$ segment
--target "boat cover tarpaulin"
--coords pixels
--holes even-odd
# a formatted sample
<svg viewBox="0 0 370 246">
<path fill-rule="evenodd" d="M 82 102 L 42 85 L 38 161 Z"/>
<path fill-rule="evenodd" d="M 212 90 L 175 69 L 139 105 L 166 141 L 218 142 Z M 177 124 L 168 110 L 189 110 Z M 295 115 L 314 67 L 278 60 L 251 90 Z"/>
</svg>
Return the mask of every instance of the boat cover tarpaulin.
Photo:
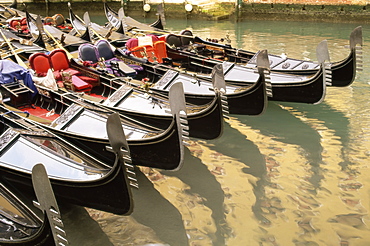
<svg viewBox="0 0 370 246">
<path fill-rule="evenodd" d="M 35 91 L 33 95 L 37 94 L 37 90 L 32 79 L 32 77 L 29 70 L 28 70 L 16 63 L 12 61 L 8 60 L 0 60 L 0 84 L 3 84 L 15 82 L 15 78 L 18 80 L 22 80 L 24 84 L 32 90 Z"/>
</svg>

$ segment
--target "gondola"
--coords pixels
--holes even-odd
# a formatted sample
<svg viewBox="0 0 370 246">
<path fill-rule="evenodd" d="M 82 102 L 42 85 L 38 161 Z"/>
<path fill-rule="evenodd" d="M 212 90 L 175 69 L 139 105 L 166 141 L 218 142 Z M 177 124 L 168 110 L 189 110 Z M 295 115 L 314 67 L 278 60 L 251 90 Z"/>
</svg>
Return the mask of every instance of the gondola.
<svg viewBox="0 0 370 246">
<path fill-rule="evenodd" d="M 2 34 L 0 36 L 0 42 L 7 43 L 6 41 L 8 41 L 11 46 L 11 48 L 7 45 L 1 47 L 1 59 L 10 59 L 14 61 L 16 61 L 16 59 L 12 50 L 19 56 L 26 60 L 32 54 L 43 50 L 45 49 L 41 46 L 33 42 L 33 40 L 27 41 L 16 35 L 8 30 L 4 29 L 1 29 Z"/>
<path fill-rule="evenodd" d="M 117 23 L 125 23 L 126 30 L 130 30 L 137 32 L 151 33 L 158 36 L 163 35 L 165 40 L 168 44 L 177 47 L 168 51 L 168 57 L 175 59 L 186 56 L 193 55 L 200 55 L 203 57 L 215 58 L 241 64 L 247 67 L 256 67 L 256 61 L 255 63 L 256 52 L 247 51 L 242 49 L 233 48 L 228 44 L 224 44 L 208 41 L 193 35 L 190 30 L 184 30 L 178 35 L 155 28 L 155 25 L 148 25 L 135 21 L 131 21 L 132 18 L 121 15 L 114 11 L 105 3 L 104 8 L 105 14 L 108 20 Z M 353 30 L 350 36 L 349 55 L 343 60 L 329 64 L 332 72 L 332 81 L 327 85 L 339 87 L 349 86 L 354 80 L 356 75 L 356 71 L 362 71 L 362 27 L 360 26 Z M 271 71 L 307 76 L 311 76 L 317 73 L 320 67 L 318 63 L 290 58 L 269 54 L 270 66 Z M 193 52 L 185 52 L 190 49 Z"/>
<path fill-rule="evenodd" d="M 108 29 L 103 26 L 99 25 L 95 23 L 91 23 L 92 26 L 94 30 L 94 32 L 88 32 L 84 31 L 86 30 L 85 24 L 86 25 L 82 19 L 73 13 L 71 5 L 69 2 L 68 6 L 69 12 L 69 16 L 73 29 L 71 32 L 72 35 L 76 35 L 86 40 L 91 40 L 94 36 L 98 35 L 107 39 L 116 47 L 120 47 L 124 46 L 127 41 L 130 37 L 124 34 L 115 31 L 113 27 L 111 27 Z"/>
<path fill-rule="evenodd" d="M 139 79 L 147 79 L 146 76 L 151 79 L 149 82 L 157 85 L 165 83 L 165 86 L 155 88 L 151 86 L 151 90 L 162 94 L 168 94 L 168 89 L 170 84 L 179 81 L 184 82 L 186 101 L 195 104 L 202 104 L 210 102 L 213 98 L 212 92 L 213 88 L 212 84 L 208 81 L 196 77 L 196 74 L 191 75 L 174 70 L 168 66 L 163 66 L 160 64 L 151 64 L 146 62 L 146 60 L 138 59 L 131 57 L 129 57 L 134 59 L 123 59 L 124 62 L 131 63 L 139 63 L 145 70 L 137 75 Z M 252 75 L 256 83 L 253 86 L 227 85 L 225 97 L 227 97 L 229 112 L 232 114 L 259 115 L 263 113 L 267 104 L 267 93 L 270 83 L 261 75 L 257 73 Z M 101 57 L 96 57 L 97 49 L 104 49 L 109 50 L 103 53 L 116 53 L 115 59 L 119 59 L 120 60 L 126 56 L 121 49 L 111 50 L 108 45 L 104 43 L 104 40 L 100 40 L 94 45 L 88 44 L 80 46 L 79 51 L 79 56 L 80 60 L 84 61 L 93 60 L 94 63 Z M 269 61 L 265 60 L 265 64 L 263 66 L 267 69 Z M 88 18 L 88 14 L 85 13 L 84 18 Z M 112 58 L 105 57 L 106 60 Z M 86 26 L 86 30 L 90 28 Z M 95 55 L 95 59 L 91 57 Z M 85 23 L 90 21 L 86 20 Z M 263 56 L 264 52 L 260 55 Z"/>
<path fill-rule="evenodd" d="M 105 1 L 104 3 L 104 12 L 109 24 L 106 26 L 109 28 L 113 26 L 115 29 L 115 31 L 124 34 L 134 29 L 134 28 L 142 30 L 150 30 L 151 32 L 164 33 L 163 29 L 164 25 L 163 22 L 164 17 L 163 12 L 163 7 L 162 3 L 158 5 L 157 9 L 158 9 L 157 20 L 153 23 L 149 25 L 139 22 L 129 16 L 125 16 L 123 8 L 120 8 L 118 12 L 114 11 Z"/>
<path fill-rule="evenodd" d="M 153 71 L 158 71 L 160 60 L 165 61 L 169 61 L 174 66 L 179 66 L 197 74 L 202 73 L 210 74 L 214 65 L 222 63 L 222 61 L 181 49 L 173 48 L 169 46 L 160 46 L 162 50 L 159 52 L 156 46 L 159 43 L 173 44 L 177 42 L 182 45 L 182 39 L 186 39 L 189 37 L 182 35 L 181 37 L 169 33 L 164 41 L 152 34 L 152 44 L 148 43 L 145 45 L 138 45 L 138 39 L 134 38 L 128 41 L 126 45 L 127 51 L 123 51 L 122 54 L 126 59 L 132 59 L 133 54 L 137 57 L 147 58 L 154 68 Z M 324 68 L 320 61 L 318 66 L 320 69 L 316 70 L 314 75 L 296 75 L 279 72 L 270 72 L 272 92 L 272 96 L 268 98 L 270 100 L 303 103 L 318 104 L 324 100 L 326 89 L 326 84 L 332 83 L 330 76 L 330 64 L 326 64 Z M 233 63 L 224 61 L 224 66 L 228 69 L 224 69 L 226 84 L 250 86 L 256 82 L 252 80 L 254 72 L 252 68 Z M 147 61 L 143 61 L 141 66 L 148 67 Z M 209 78 L 209 75 L 206 76 L 200 75 L 204 78 Z M 323 53 L 328 54 L 328 51 L 322 50 Z M 328 55 L 325 60 L 330 61 Z"/>
<path fill-rule="evenodd" d="M 262 79 L 256 79 L 257 83 L 254 85 L 248 88 L 240 86 L 229 86 L 227 95 L 230 113 L 236 114 L 258 115 L 263 113 L 266 106 L 266 92 L 265 85 Z M 84 37 L 90 37 L 89 33 L 93 33 L 91 36 L 96 35 L 92 31 L 89 32 L 86 26 L 86 23 L 82 22 L 81 18 L 77 17 L 73 12 L 69 4 L 70 18 L 75 30 L 79 30 L 80 35 Z M 201 103 L 205 103 L 211 101 L 213 97 L 212 93 L 206 93 L 206 95 L 192 95 L 198 93 L 199 89 L 195 87 L 195 90 L 189 92 L 185 91 L 186 95 L 187 101 L 198 104 Z M 213 87 L 208 85 L 203 91 L 209 91 L 209 87 Z M 169 69 L 165 67 L 165 70 L 162 69 L 163 74 L 161 76 Z M 176 80 L 181 78 L 171 79 L 171 83 L 175 82 Z M 95 30 L 95 24 L 91 29 Z M 183 74 L 181 80 L 185 80 Z M 169 92 L 168 91 L 163 93 L 165 94 Z"/>
<path fill-rule="evenodd" d="M 34 17 L 27 11 L 25 12 L 27 23 L 29 30 L 30 34 L 35 41 L 33 41 L 42 47 L 46 48 L 45 42 L 50 48 L 50 46 L 55 48 L 54 40 L 56 40 L 63 45 L 63 46 L 67 51 L 72 52 L 78 50 L 79 45 L 87 42 L 86 40 L 64 32 L 57 28 L 51 25 L 43 25 L 43 30 L 52 36 L 50 37 L 47 35 L 42 35 L 39 30 L 37 26 L 37 20 L 38 16 Z"/>
<path fill-rule="evenodd" d="M 81 101 L 97 107 L 103 107 L 111 111 L 115 111 L 125 116 L 142 123 L 152 125 L 160 129 L 167 129 L 171 124 L 173 117 L 170 112 L 170 105 L 168 97 L 154 93 L 149 93 L 139 87 L 134 87 L 129 84 L 124 83 L 123 77 L 118 79 L 114 77 L 109 77 L 104 73 L 98 77 L 98 83 L 93 87 L 89 93 L 74 93 L 64 90 L 56 90 L 55 92 L 60 101 Z M 186 104 L 187 119 L 189 127 L 189 136 L 192 137 L 206 139 L 213 139 L 222 135 L 223 129 L 223 105 L 221 99 L 221 93 L 216 90 L 212 101 L 203 105 L 198 105 Z M 71 66 L 78 71 L 90 73 L 93 72 L 87 68 L 72 62 L 71 61 Z M 98 70 L 94 75 L 99 75 Z"/>
<path fill-rule="evenodd" d="M 144 71 L 139 71 L 137 75 L 135 73 L 135 80 L 124 78 L 120 79 L 133 86 L 144 85 L 137 80 L 149 80 L 145 83 L 152 83 L 153 85 L 148 88 L 150 92 L 155 92 L 160 94 L 167 95 L 171 84 L 178 82 L 182 82 L 185 89 L 185 96 L 188 103 L 199 105 L 205 104 L 211 102 L 214 98 L 213 86 L 211 82 L 196 76 L 196 74 L 191 75 L 172 69 L 171 67 L 158 65 L 149 64 L 142 60 L 140 66 L 144 68 Z M 225 86 L 226 92 L 224 94 L 227 98 L 229 113 L 234 114 L 259 115 L 263 113 L 267 104 L 267 91 L 266 87 L 270 87 L 268 81 L 261 75 L 257 73 L 253 75 L 256 82 L 254 85 L 248 87 L 236 85 L 231 85 Z M 95 47 L 99 48 L 104 45 L 108 46 L 99 40 L 96 46 L 88 45 L 79 47 L 79 57 L 83 62 L 87 62 L 91 54 L 95 54 Z M 119 62 L 134 63 L 138 61 L 134 59 L 120 59 L 120 50 L 115 57 Z M 265 60 L 265 67 L 268 67 L 268 61 Z M 265 55 L 261 52 L 261 56 Z"/>
<path fill-rule="evenodd" d="M 32 127 L 31 131 L 10 120 L 8 124 L 3 121 L 0 122 L 1 135 L 0 148 L 0 182 L 6 185 L 10 185 L 31 195 L 36 196 L 32 187 L 31 173 L 33 167 L 38 163 L 43 163 L 47 171 L 53 189 L 56 197 L 67 202 L 104 211 L 122 215 L 127 215 L 131 213 L 133 208 L 133 203 L 123 156 L 127 154 L 127 148 L 124 139 L 124 134 L 120 134 L 120 130 L 123 132 L 121 124 L 116 123 L 117 114 L 111 114 L 107 121 L 107 130 L 109 137 L 111 146 L 117 157 L 108 165 L 82 151 L 77 147 L 71 144 L 41 127 Z M 112 137 L 112 131 L 116 132 Z"/>
<path fill-rule="evenodd" d="M 24 34 L 28 34 L 26 19 L 27 6 L 24 3 L 25 9 L 25 11 L 24 11 L 17 9 L 17 1 L 15 0 L 10 6 L 6 6 L 0 5 L 0 13 L 7 13 L 3 15 L 5 20 L 4 25 L 6 22 L 8 26 L 13 29 L 19 33 L 22 33 L 24 28 L 25 31 Z M 45 25 L 49 25 L 53 26 L 57 28 L 61 31 L 67 33 L 71 31 L 72 27 L 73 26 L 69 23 L 69 20 L 65 18 L 62 14 L 56 14 L 52 16 L 43 17 L 43 22 Z M 8 21 L 12 19 L 19 20 L 22 28 L 15 26 L 18 23 L 11 23 Z M 37 16 L 36 14 L 32 14 L 32 18 L 36 18 Z M 20 29 L 21 30 L 16 30 L 16 29 Z"/>
<path fill-rule="evenodd" d="M 190 37 L 182 37 L 171 34 L 166 37 L 172 40 L 168 43 L 175 45 L 181 43 L 178 49 L 169 49 L 168 53 L 169 57 L 176 57 L 177 55 L 182 53 L 183 49 L 189 49 L 189 43 L 196 51 L 200 55 L 206 56 L 214 58 L 227 60 L 231 62 L 237 63 L 247 67 L 256 67 L 255 57 L 256 53 L 240 49 L 233 48 L 228 45 L 221 44 L 204 40 L 199 37 L 193 37 L 190 31 L 186 30 L 183 34 Z M 346 58 L 340 61 L 329 63 L 332 74 L 332 81 L 327 85 L 331 86 L 340 87 L 349 86 L 354 80 L 356 75 L 356 71 L 362 71 L 362 28 L 361 26 L 354 29 L 350 35 L 349 54 Z M 306 76 L 314 75 L 320 67 L 318 63 L 269 54 L 269 56 L 271 71 Z M 189 56 L 189 51 L 184 53 Z"/>
<path fill-rule="evenodd" d="M 167 129 L 171 123 L 172 119 L 172 115 L 167 112 L 169 108 L 168 97 L 159 96 L 152 94 L 148 98 L 145 91 L 139 90 L 141 88 L 134 88 L 130 91 L 130 87 L 119 79 L 110 76 L 106 76 L 106 74 L 80 65 L 72 59 L 70 63 L 70 66 L 84 74 L 88 74 L 93 76 L 95 79 L 94 86 L 90 95 L 102 94 L 103 92 L 105 98 L 122 87 L 113 97 L 116 103 L 124 105 L 123 101 L 127 101 L 134 97 L 137 93 L 141 94 L 141 104 L 142 106 L 140 110 L 131 110 L 132 106 L 124 107 L 120 109 L 120 113 L 133 118 L 147 124 L 154 125 L 162 129 Z M 223 101 L 225 104 L 225 99 L 221 99 L 220 93 L 216 93 L 211 102 L 204 105 L 189 105 L 188 115 L 189 131 L 189 136 L 192 137 L 207 139 L 213 139 L 221 136 L 223 128 L 223 108 L 226 107 L 222 105 Z M 79 99 L 77 95 L 70 95 L 70 93 L 60 92 L 59 97 L 69 101 L 64 97 L 75 97 L 73 100 Z M 127 91 L 125 98 L 117 98 L 117 95 L 125 91 Z M 93 98 L 86 95 L 84 95 L 83 101 L 88 101 Z M 119 107 L 114 107 L 110 110 L 117 110 Z M 212 127 L 207 126 L 211 121 Z M 165 106 L 158 111 L 157 107 L 162 107 Z M 102 101 L 102 97 L 100 97 L 99 101 Z M 96 105 L 96 98 L 94 102 Z M 132 94 L 132 96 L 127 95 Z"/>
<path fill-rule="evenodd" d="M 0 198 L 1 202 L 0 217 L 0 245 L 27 246 L 33 246 L 37 245 L 42 246 L 51 245 L 55 245 L 49 221 L 46 216 L 44 219 L 41 214 L 37 212 L 33 204 L 31 204 L 29 199 L 23 194 L 9 186 L 6 186 L 0 182 Z"/>
<path fill-rule="evenodd" d="M 88 104 L 84 104 L 78 100 L 69 100 L 59 97 L 59 93 L 55 92 L 44 85 L 36 85 L 38 92 L 32 102 L 25 100 L 21 104 L 21 98 L 28 98 L 30 92 L 22 93 L 17 93 L 18 98 L 10 93 L 19 89 L 17 82 L 10 83 L 13 88 L 9 89 L 7 97 L 3 96 L 4 106 L 0 106 L 0 114 L 6 114 L 4 118 L 14 116 L 10 119 L 18 122 L 18 123 L 25 126 L 43 124 L 42 127 L 62 137 L 95 157 L 107 162 L 114 159 L 114 155 L 105 148 L 109 143 L 107 136 L 104 130 L 106 120 L 112 112 L 108 110 Z M 122 125 L 125 131 L 129 146 L 132 164 L 168 170 L 172 170 L 179 169 L 183 162 L 183 137 L 181 133 L 186 133 L 186 118 L 181 116 L 182 124 L 177 125 L 180 112 L 172 112 L 173 120 L 167 129 L 163 130 L 132 120 L 127 117 L 121 116 Z M 30 113 L 28 114 L 19 114 L 22 116 L 31 116 L 27 118 L 19 118 L 7 113 L 12 110 Z M 177 98 L 172 98 L 172 104 L 181 104 L 181 97 Z M 175 85 L 171 90 L 178 90 L 183 91 Z M 7 61 L 0 61 L 1 64 L 10 63 Z M 9 88 L 9 85 L 3 85 L 4 88 Z M 83 127 L 88 123 L 91 127 Z M 13 76 L 17 76 L 15 72 Z"/>
<path fill-rule="evenodd" d="M 272 95 L 267 99 L 275 101 L 280 101 L 315 104 L 322 102 L 325 96 L 326 88 L 326 84 L 330 82 L 330 71 L 327 71 L 324 77 L 324 70 L 329 68 L 329 66 L 320 65 L 320 70 L 317 71 L 315 75 L 309 76 L 296 75 L 274 72 L 270 72 L 270 80 L 272 91 Z M 197 78 L 210 79 L 210 74 L 214 66 L 218 64 L 223 64 L 224 68 L 224 74 L 227 85 L 235 85 L 247 87 L 255 84 L 256 73 L 254 69 L 229 62 L 224 62 L 214 59 L 210 59 L 205 57 L 181 54 L 176 57 L 171 59 L 172 64 L 178 63 L 179 66 L 189 72 L 197 74 Z M 152 72 L 153 76 L 164 65 L 153 62 L 149 62 L 143 57 L 140 64 L 141 66 L 145 67 L 147 72 Z M 121 55 L 127 63 L 137 61 L 137 57 L 134 57 L 131 52 L 121 51 Z M 170 53 L 171 48 L 166 47 L 167 54 Z M 323 53 L 326 54 L 327 46 Z"/>
</svg>

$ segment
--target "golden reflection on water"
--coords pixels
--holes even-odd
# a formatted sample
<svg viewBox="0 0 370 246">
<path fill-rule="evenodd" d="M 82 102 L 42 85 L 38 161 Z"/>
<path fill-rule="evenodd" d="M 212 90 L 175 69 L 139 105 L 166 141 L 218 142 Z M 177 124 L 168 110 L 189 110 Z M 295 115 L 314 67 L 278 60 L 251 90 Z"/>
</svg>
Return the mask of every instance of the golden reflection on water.
<svg viewBox="0 0 370 246">
<path fill-rule="evenodd" d="M 353 85 L 345 88 L 327 88 L 326 100 L 318 105 L 307 105 L 271 102 L 263 116 L 252 117 L 232 115 L 225 123 L 224 135 L 220 139 L 209 141 L 193 139 L 186 146 L 184 167 L 180 171 L 172 172 L 140 167 L 138 175 L 140 189 L 134 191 L 134 213 L 130 216 L 119 216 L 88 209 L 90 217 L 95 220 L 112 245 L 142 245 L 149 244 L 181 246 L 190 245 L 282 245 L 354 245 L 359 246 L 370 245 L 370 168 L 370 145 L 369 60 L 365 56 L 364 71 L 359 73 Z M 332 61 L 343 59 L 349 52 L 343 46 L 348 44 L 348 39 L 331 37 L 331 35 L 306 33 L 295 33 L 275 34 L 267 30 L 257 32 L 247 29 L 231 31 L 232 27 L 228 27 L 233 46 L 253 50 L 266 48 L 273 54 L 285 53 L 295 58 L 316 60 L 315 47 L 322 39 L 327 39 Z M 224 36 L 223 24 L 219 23 L 198 31 L 200 37 Z M 80 245 L 87 239 L 79 239 Z"/>
<path fill-rule="evenodd" d="M 219 140 L 209 141 L 195 140 L 189 141 L 184 165 L 185 171 L 171 173 L 147 168 L 139 169 L 152 184 L 154 189 L 179 212 L 188 243 L 179 243 L 179 245 L 370 245 L 370 219 L 369 215 L 370 203 L 370 175 L 369 164 L 370 136 L 369 91 L 367 65 L 365 61 L 365 71 L 359 74 L 352 86 L 344 88 L 328 88 L 324 102 L 318 105 L 305 105 L 271 102 L 265 115 L 254 118 L 233 116 L 226 122 L 224 135 Z M 243 43 L 233 44 L 252 50 L 267 48 L 275 54 L 280 52 L 302 59 L 315 59 L 316 44 L 327 37 L 332 60 L 336 61 L 345 57 L 348 50 L 342 47 L 347 44 L 349 40 L 320 36 L 286 34 L 273 36 L 267 33 L 254 33 L 247 30 L 241 34 Z M 140 242 L 176 245 L 163 241 L 163 237 L 157 237 L 158 232 L 155 227 L 149 228 L 135 221 L 135 210 L 133 215 L 128 217 L 125 226 L 130 233 L 137 231 L 146 237 Z M 106 218 L 99 222 L 108 237 L 115 241 L 114 245 L 134 245 L 138 238 L 131 235 L 125 244 L 120 244 L 118 238 L 127 236 L 127 232 L 112 235 Z M 218 32 L 211 28 L 201 32 L 201 36 Z M 198 186 L 205 186 L 204 190 L 194 188 Z M 287 45 L 288 40 L 296 40 Z M 260 47 L 270 42 L 274 44 Z M 234 148 L 234 154 L 228 151 Z M 110 215 L 110 220 L 116 216 Z"/>
</svg>

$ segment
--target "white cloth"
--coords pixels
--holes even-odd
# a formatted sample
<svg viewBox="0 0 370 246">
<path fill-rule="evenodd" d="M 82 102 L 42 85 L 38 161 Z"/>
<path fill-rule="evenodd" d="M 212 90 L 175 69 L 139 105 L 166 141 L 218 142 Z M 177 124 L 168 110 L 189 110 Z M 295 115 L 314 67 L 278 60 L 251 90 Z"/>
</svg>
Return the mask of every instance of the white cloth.
<svg viewBox="0 0 370 246">
<path fill-rule="evenodd" d="M 45 77 L 37 77 L 33 75 L 32 77 L 35 84 L 38 85 L 54 90 L 58 90 L 58 87 L 52 71 L 53 70 L 49 69 Z"/>
</svg>

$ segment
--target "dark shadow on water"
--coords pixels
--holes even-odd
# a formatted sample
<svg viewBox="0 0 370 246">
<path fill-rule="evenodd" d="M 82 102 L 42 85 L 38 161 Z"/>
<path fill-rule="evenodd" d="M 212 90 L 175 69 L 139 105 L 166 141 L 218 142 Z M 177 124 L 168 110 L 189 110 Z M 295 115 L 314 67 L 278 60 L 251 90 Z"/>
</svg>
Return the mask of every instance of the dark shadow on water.
<svg viewBox="0 0 370 246">
<path fill-rule="evenodd" d="M 309 118 L 314 118 L 322 121 L 325 126 L 329 129 L 334 131 L 334 135 L 338 137 L 338 141 L 340 141 L 341 145 L 341 149 L 343 162 L 338 163 L 344 170 L 351 165 L 350 159 L 345 150 L 350 149 L 350 136 L 349 127 L 350 123 L 348 118 L 341 112 L 334 109 L 329 105 L 324 102 L 318 105 L 312 105 L 300 104 L 294 105 L 295 109 L 305 113 Z"/>
<path fill-rule="evenodd" d="M 96 221 L 92 219 L 86 209 L 82 207 L 64 203 L 59 203 L 58 205 L 60 209 L 68 241 L 70 246 L 82 246 L 101 245 L 108 246 L 113 245 L 110 241 L 108 237 L 104 232 Z"/>
<path fill-rule="evenodd" d="M 245 116 L 238 116 L 238 119 L 244 124 L 250 126 L 254 129 L 258 129 L 263 134 L 272 137 L 274 140 L 289 144 L 299 145 L 305 152 L 309 164 L 314 165 L 318 165 L 322 160 L 321 152 L 323 151 L 320 143 L 321 137 L 318 132 L 308 125 L 297 118 L 288 111 L 281 108 L 278 103 L 270 101 L 266 111 L 264 114 L 257 117 Z"/>
<path fill-rule="evenodd" d="M 314 119 L 321 124 L 334 131 L 335 136 L 340 137 L 341 144 L 340 149 L 348 149 L 349 139 L 349 135 L 348 128 L 349 122 L 343 113 L 336 111 L 324 102 L 317 105 L 277 102 L 269 102 L 268 108 L 264 114 L 258 117 L 242 116 L 237 117 L 242 123 L 252 127 L 253 129 L 257 129 L 263 134 L 271 137 L 276 140 L 284 143 L 298 145 L 305 152 L 301 153 L 307 158 L 308 163 L 311 167 L 311 176 L 308 180 L 316 189 L 320 187 L 323 178 L 322 155 L 323 148 L 321 144 L 321 137 L 317 130 L 312 127 L 309 122 L 307 123 L 296 117 L 290 112 L 281 108 L 279 104 L 288 107 L 292 107 L 292 111 L 297 111 L 305 117 L 310 119 Z M 341 156 L 344 160 L 349 159 L 345 155 Z"/>
<path fill-rule="evenodd" d="M 309 181 L 314 185 L 315 188 L 319 187 L 322 177 L 322 170 L 320 166 L 322 163 L 322 154 L 321 137 L 319 133 L 309 125 L 297 118 L 290 112 L 281 108 L 278 102 L 269 102 L 266 112 L 262 115 L 257 117 L 245 116 L 238 116 L 238 118 L 242 123 L 260 131 L 264 135 L 268 136 L 279 142 L 289 144 L 298 145 L 302 150 L 300 154 L 306 158 L 308 163 L 311 167 L 312 174 Z M 298 104 L 283 104 L 287 106 L 295 106 Z M 306 163 L 300 163 L 300 165 L 304 165 Z M 308 106 L 314 106 L 313 104 Z"/>
<path fill-rule="evenodd" d="M 207 235 L 212 239 L 213 245 L 225 245 L 224 235 L 229 233 L 229 228 L 226 223 L 225 219 L 223 201 L 224 203 L 224 193 L 220 185 L 214 176 L 201 161 L 199 158 L 192 156 L 189 150 L 185 147 L 185 155 L 184 164 L 182 168 L 178 171 L 174 172 L 164 171 L 162 173 L 168 176 L 172 176 L 176 177 L 189 186 L 191 187 L 187 192 L 198 195 L 204 199 L 203 204 L 212 210 L 212 217 L 216 225 L 217 229 L 215 235 L 209 234 Z"/>
<path fill-rule="evenodd" d="M 252 183 L 254 193 L 256 200 L 255 204 L 252 205 L 252 210 L 257 220 L 261 223 L 265 223 L 269 220 L 264 215 L 261 205 L 266 200 L 265 193 L 265 187 L 271 183 L 266 176 L 266 160 L 264 154 L 263 156 L 257 146 L 246 136 L 242 134 L 236 129 L 232 128 L 229 124 L 224 124 L 224 133 L 222 137 L 216 140 L 208 141 L 210 148 L 227 156 L 228 156 L 233 158 L 246 165 L 240 171 L 252 175 L 259 180 L 255 183 L 245 180 L 246 187 L 249 187 Z M 227 174 L 227 166 L 225 166 L 225 171 Z"/>
<path fill-rule="evenodd" d="M 182 219 L 181 215 L 176 208 L 157 191 L 145 175 L 137 169 L 136 172 L 139 185 L 139 190 L 133 190 L 134 206 L 134 211 L 131 216 L 139 223 L 151 228 L 161 240 L 167 244 L 171 245 L 188 246 L 188 241 Z"/>
</svg>

